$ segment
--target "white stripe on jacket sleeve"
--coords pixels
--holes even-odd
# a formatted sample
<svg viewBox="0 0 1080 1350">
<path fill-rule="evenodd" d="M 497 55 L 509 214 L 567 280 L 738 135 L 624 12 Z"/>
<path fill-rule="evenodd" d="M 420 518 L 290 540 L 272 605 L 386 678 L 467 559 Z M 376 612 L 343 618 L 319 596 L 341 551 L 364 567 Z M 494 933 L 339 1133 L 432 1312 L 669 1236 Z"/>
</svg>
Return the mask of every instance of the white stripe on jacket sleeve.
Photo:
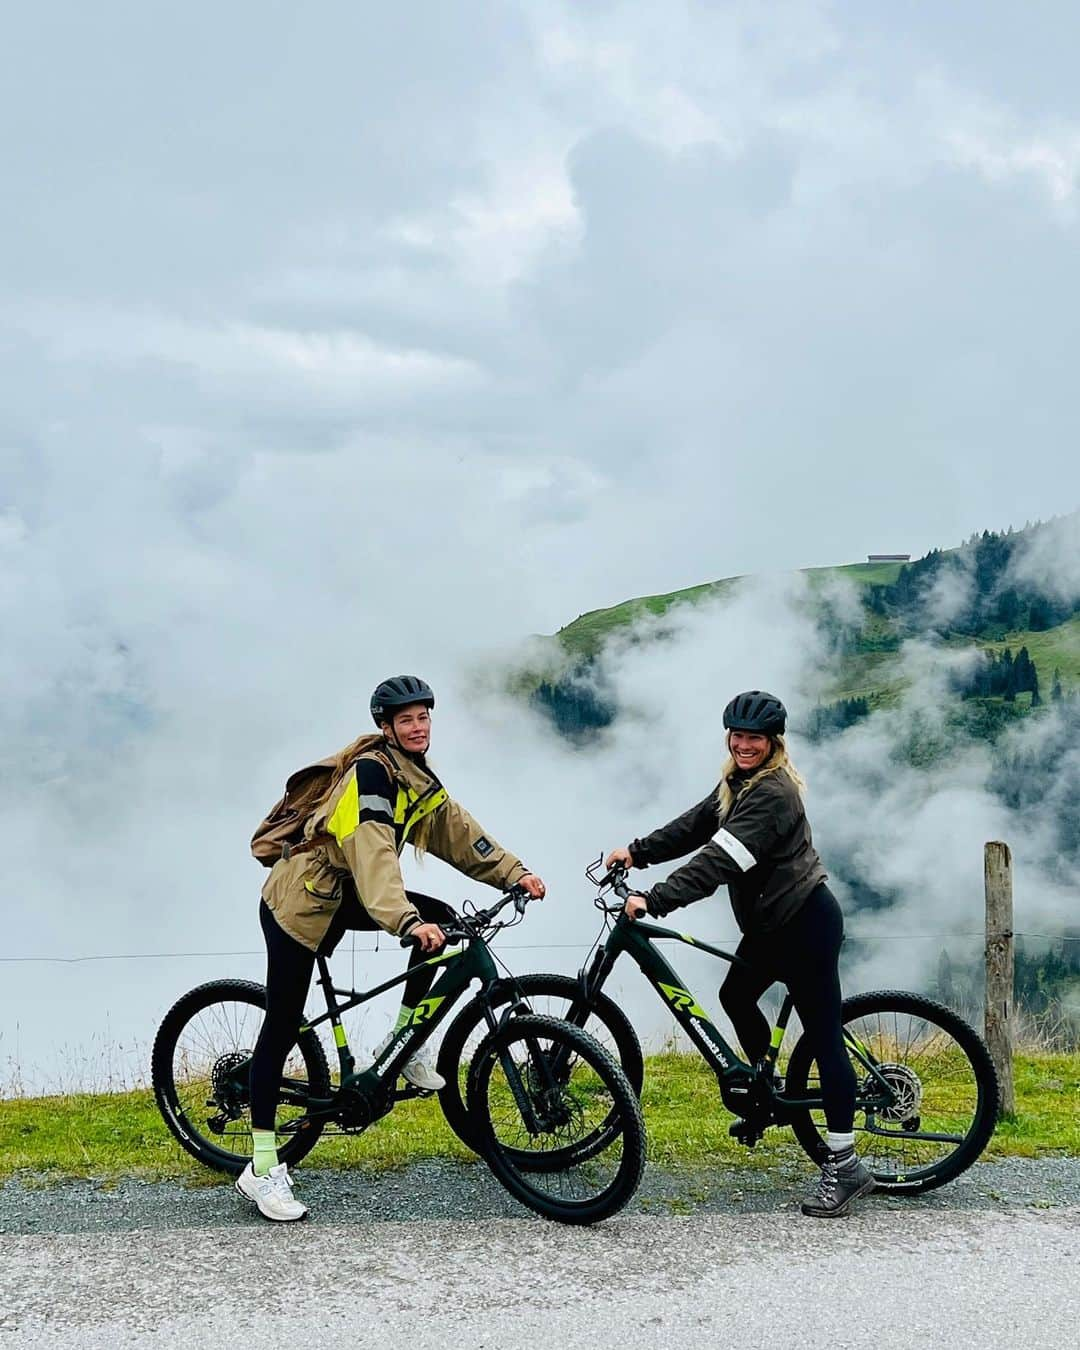
<svg viewBox="0 0 1080 1350">
<path fill-rule="evenodd" d="M 712 841 L 727 853 L 744 873 L 756 865 L 757 861 L 754 856 L 741 841 L 722 827 L 713 837 Z"/>
</svg>

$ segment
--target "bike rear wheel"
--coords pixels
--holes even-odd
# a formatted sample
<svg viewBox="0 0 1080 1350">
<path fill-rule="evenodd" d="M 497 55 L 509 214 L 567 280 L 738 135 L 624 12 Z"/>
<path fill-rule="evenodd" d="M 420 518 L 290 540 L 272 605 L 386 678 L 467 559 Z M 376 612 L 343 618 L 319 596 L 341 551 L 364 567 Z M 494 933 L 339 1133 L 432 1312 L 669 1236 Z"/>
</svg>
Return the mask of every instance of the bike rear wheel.
<svg viewBox="0 0 1080 1350">
<path fill-rule="evenodd" d="M 637 1097 L 616 1061 L 582 1030 L 553 1018 L 520 1014 L 484 1039 L 473 1058 L 466 1097 L 481 1151 L 495 1176 L 518 1200 L 544 1217 L 570 1224 L 591 1224 L 614 1214 L 626 1204 L 639 1184 L 645 1160 L 645 1128 Z M 553 1057 L 562 1065 L 557 1076 L 550 1071 Z M 596 1146 L 597 1131 L 604 1132 L 604 1144 Z"/>
<path fill-rule="evenodd" d="M 931 1190 L 953 1179 L 973 1163 L 986 1147 L 996 1124 L 999 1099 L 997 1077 L 986 1046 L 973 1028 L 948 1008 L 922 996 L 900 991 L 879 991 L 848 998 L 842 1005 L 843 1026 L 865 1057 L 848 1050 L 856 1077 L 856 1149 L 883 1191 L 912 1194 Z M 817 1066 L 805 1034 L 794 1047 L 787 1069 L 785 1097 L 811 1097 L 821 1092 Z M 801 1146 L 819 1164 L 826 1156 L 824 1113 L 819 1109 L 796 1111 L 790 1121 Z M 892 1101 L 881 1106 L 882 1086 L 863 1058 L 874 1067 L 892 1091 Z"/>
<path fill-rule="evenodd" d="M 617 1061 L 635 1093 L 640 1096 L 644 1072 L 643 1056 L 637 1034 L 622 1009 L 603 993 L 597 994 L 584 1006 L 580 980 L 566 975 L 538 973 L 522 976 L 491 991 L 491 1006 L 497 1011 L 522 997 L 533 1014 L 564 1020 L 584 1029 Z M 452 1130 L 467 1147 L 478 1152 L 477 1137 L 466 1103 L 469 1070 L 479 1044 L 488 1033 L 484 1001 L 478 996 L 465 1005 L 452 1021 L 444 1037 L 438 1059 L 438 1069 L 447 1085 L 438 1092 L 441 1108 Z"/>
<path fill-rule="evenodd" d="M 182 997 L 166 1015 L 156 1036 L 152 1053 L 152 1081 L 157 1105 L 170 1131 L 186 1151 L 209 1167 L 235 1175 L 240 1173 L 252 1157 L 247 1070 L 267 1004 L 265 987 L 250 981 L 220 980 L 201 985 Z M 299 1035 L 286 1060 L 281 1087 L 292 1095 L 328 1098 L 331 1094 L 330 1070 L 321 1044 L 313 1031 Z M 288 1123 L 302 1120 L 305 1108 L 294 1100 L 279 1100 L 276 1118 L 279 1160 L 294 1165 L 312 1149 L 323 1129 L 322 1122 L 305 1122 L 301 1128 L 290 1132 Z"/>
</svg>

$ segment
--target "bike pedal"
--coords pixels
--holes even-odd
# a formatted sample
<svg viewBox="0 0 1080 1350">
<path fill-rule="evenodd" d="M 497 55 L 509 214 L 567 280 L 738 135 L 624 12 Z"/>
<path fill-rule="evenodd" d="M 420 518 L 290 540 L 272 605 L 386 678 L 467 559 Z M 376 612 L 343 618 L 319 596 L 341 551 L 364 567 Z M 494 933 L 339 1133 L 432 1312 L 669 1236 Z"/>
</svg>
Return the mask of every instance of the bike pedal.
<svg viewBox="0 0 1080 1350">
<path fill-rule="evenodd" d="M 758 1122 L 743 1119 L 735 1122 L 730 1126 L 728 1131 L 729 1135 L 750 1149 L 754 1148 L 764 1135 L 765 1125 Z"/>
</svg>

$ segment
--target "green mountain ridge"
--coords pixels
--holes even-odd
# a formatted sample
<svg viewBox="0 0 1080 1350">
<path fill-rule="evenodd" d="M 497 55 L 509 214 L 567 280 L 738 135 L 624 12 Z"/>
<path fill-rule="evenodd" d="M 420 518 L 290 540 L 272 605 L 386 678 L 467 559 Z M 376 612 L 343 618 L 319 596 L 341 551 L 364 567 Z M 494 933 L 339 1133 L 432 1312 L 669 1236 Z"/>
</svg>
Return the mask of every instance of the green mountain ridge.
<svg viewBox="0 0 1080 1350">
<path fill-rule="evenodd" d="M 1012 566 L 1049 526 L 1039 523 L 1019 531 L 977 534 L 959 547 L 933 551 L 911 562 L 869 562 L 800 569 L 810 582 L 809 601 L 835 645 L 839 674 L 823 696 L 842 726 L 878 708 L 896 704 L 904 694 L 900 649 L 906 638 L 928 637 L 952 651 L 974 650 L 986 655 L 968 687 L 957 686 L 957 700 L 973 734 L 993 737 L 1004 723 L 1052 699 L 1080 691 L 1080 596 L 1069 604 L 1046 595 Z M 548 711 L 558 729 L 571 734 L 608 725 L 617 710 L 605 706 L 599 657 L 615 634 L 632 634 L 647 619 L 652 626 L 640 634 L 643 642 L 662 636 L 665 626 L 654 621 L 676 610 L 731 595 L 751 577 L 738 575 L 670 592 L 638 597 L 582 614 L 551 637 L 538 639 L 527 662 L 512 676 L 512 687 Z M 860 622 L 854 624 L 835 615 L 828 583 L 836 581 L 853 582 L 862 601 Z M 935 587 L 956 577 L 963 599 L 947 625 L 933 619 Z M 1013 660 L 1019 656 L 1018 679 L 1011 679 Z"/>
<path fill-rule="evenodd" d="M 588 658 L 597 655 L 610 635 L 646 616 L 661 616 L 676 606 L 695 603 L 733 593 L 739 583 L 748 579 L 744 573 L 668 593 L 632 598 L 613 606 L 586 612 L 559 630 L 554 637 L 570 656 Z M 903 563 L 856 563 L 827 567 L 800 569 L 801 574 L 820 584 L 832 577 L 843 577 L 860 584 L 892 584 L 898 575 Z"/>
</svg>

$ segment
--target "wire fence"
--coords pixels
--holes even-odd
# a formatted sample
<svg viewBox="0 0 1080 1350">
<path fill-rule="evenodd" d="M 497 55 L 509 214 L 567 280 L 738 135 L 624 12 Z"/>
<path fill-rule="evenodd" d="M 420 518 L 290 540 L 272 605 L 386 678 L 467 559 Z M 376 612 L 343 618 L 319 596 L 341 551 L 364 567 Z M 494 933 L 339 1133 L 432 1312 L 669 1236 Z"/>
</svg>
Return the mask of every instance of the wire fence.
<svg viewBox="0 0 1080 1350">
<path fill-rule="evenodd" d="M 134 961 L 247 957 L 265 956 L 265 948 L 258 949 L 168 952 L 102 953 L 76 956 L 36 955 L 0 957 L 0 964 L 54 963 L 71 964 L 110 961 Z M 892 934 L 862 934 L 857 931 L 850 931 L 845 935 L 850 943 L 875 943 L 899 941 L 913 941 L 986 939 L 985 930 L 966 932 L 962 931 Z M 502 951 L 581 949 L 586 945 L 581 942 L 537 942 L 533 943 L 500 943 L 498 949 Z M 1016 930 L 1013 937 L 1064 943 L 1080 943 L 1080 934 L 1044 933 Z M 357 954 L 401 955 L 398 945 L 377 945 L 371 946 L 354 945 L 351 950 Z M 737 946 L 739 936 L 712 938 L 713 945 Z"/>
</svg>

